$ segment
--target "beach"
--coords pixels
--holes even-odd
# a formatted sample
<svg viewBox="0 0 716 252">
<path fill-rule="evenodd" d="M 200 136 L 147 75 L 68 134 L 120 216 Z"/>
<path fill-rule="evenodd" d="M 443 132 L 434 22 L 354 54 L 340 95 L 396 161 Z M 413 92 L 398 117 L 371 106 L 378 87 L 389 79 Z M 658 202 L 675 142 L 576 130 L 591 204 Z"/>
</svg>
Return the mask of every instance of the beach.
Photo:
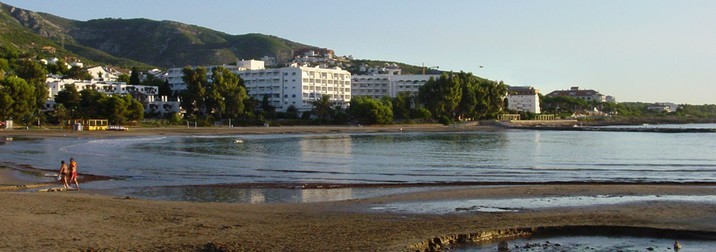
<svg viewBox="0 0 716 252">
<path fill-rule="evenodd" d="M 469 213 L 436 215 L 380 213 L 365 211 L 366 206 L 377 203 L 407 200 L 450 199 L 489 197 L 509 197 L 517 195 L 581 195 L 585 193 L 657 194 L 664 193 L 714 193 L 713 188 L 700 186 L 583 185 L 543 185 L 444 191 L 335 202 L 292 204 L 241 204 L 153 201 L 90 194 L 79 191 L 42 193 L 1 192 L 0 198 L 4 203 L 0 208 L 3 214 L 0 231 L 5 239 L 0 242 L 0 249 L 12 251 L 83 250 L 138 250 L 142 251 L 169 250 L 198 250 L 216 247 L 231 251 L 409 251 L 430 240 L 475 232 L 523 227 L 594 225 L 632 226 L 684 230 L 716 231 L 716 206 L 705 204 L 646 202 L 621 205 L 560 208 L 512 213 Z"/>
<path fill-rule="evenodd" d="M 0 232 L 5 238 L 0 243 L 0 251 L 45 251 L 49 250 L 72 251 L 120 250 L 157 251 L 195 250 L 206 251 L 413 251 L 434 248 L 435 241 L 454 242 L 458 237 L 479 232 L 524 228 L 574 226 L 619 226 L 659 228 L 669 232 L 690 231 L 716 232 L 716 205 L 699 202 L 661 201 L 643 201 L 627 203 L 527 209 L 511 212 L 474 212 L 456 211 L 445 214 L 402 213 L 376 210 L 375 206 L 398 202 L 458 201 L 534 197 L 607 195 L 626 196 L 651 195 L 715 195 L 716 186 L 706 183 L 627 184 L 611 183 L 566 183 L 476 186 L 459 186 L 369 198 L 327 202 L 254 204 L 236 203 L 208 203 L 150 200 L 108 195 L 92 191 L 38 192 L 32 189 L 16 190 L 48 182 L 32 181 L 6 169 L 0 172 L 0 180 L 7 189 L 0 192 L 2 218 Z M 4 131 L 0 134 L 7 137 L 65 137 L 69 134 L 85 134 L 95 137 L 114 137 L 165 134 L 178 134 L 295 133 L 420 131 L 501 130 L 487 126 L 469 126 L 459 127 L 431 125 L 425 126 L 398 125 L 383 127 L 285 127 L 170 129 L 131 129 L 125 132 L 75 132 L 51 130 Z M 60 188 L 60 183 L 49 182 Z"/>
</svg>

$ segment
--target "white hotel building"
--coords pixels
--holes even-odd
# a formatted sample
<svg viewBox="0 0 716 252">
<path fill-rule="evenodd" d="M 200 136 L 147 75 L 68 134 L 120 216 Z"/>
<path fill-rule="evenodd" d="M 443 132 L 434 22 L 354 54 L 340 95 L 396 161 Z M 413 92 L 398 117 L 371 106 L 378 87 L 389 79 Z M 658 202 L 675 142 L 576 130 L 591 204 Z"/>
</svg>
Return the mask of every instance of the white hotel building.
<svg viewBox="0 0 716 252">
<path fill-rule="evenodd" d="M 236 74 L 243 79 L 248 94 L 255 99 L 261 101 L 266 96 L 271 104 L 278 111 L 285 112 L 288 107 L 293 106 L 299 111 L 309 111 L 314 107 L 310 102 L 320 99 L 322 95 L 328 95 L 335 105 L 347 106 L 351 98 L 351 75 L 348 71 L 337 68 L 326 68 L 299 66 L 295 63 L 288 67 L 265 69 L 263 61 L 249 60 L 247 61 L 237 61 L 237 66 L 223 66 Z M 173 68 L 168 71 L 168 81 L 173 91 L 181 91 L 186 89 L 186 85 L 182 79 L 182 68 Z M 208 79 L 210 76 L 212 67 L 208 67 Z"/>
<path fill-rule="evenodd" d="M 530 86 L 516 86 L 514 87 L 509 87 L 508 90 L 507 101 L 508 99 L 508 109 L 516 111 L 536 113 L 534 114 L 540 114 L 539 90 L 536 89 Z"/>
<path fill-rule="evenodd" d="M 397 97 L 398 94 L 402 92 L 407 92 L 413 95 L 417 96 L 419 88 L 425 84 L 430 78 L 439 78 L 439 75 L 402 75 L 391 73 L 385 74 L 359 75 L 352 76 L 352 92 L 354 96 L 365 96 L 377 99 L 384 97 Z"/>
</svg>

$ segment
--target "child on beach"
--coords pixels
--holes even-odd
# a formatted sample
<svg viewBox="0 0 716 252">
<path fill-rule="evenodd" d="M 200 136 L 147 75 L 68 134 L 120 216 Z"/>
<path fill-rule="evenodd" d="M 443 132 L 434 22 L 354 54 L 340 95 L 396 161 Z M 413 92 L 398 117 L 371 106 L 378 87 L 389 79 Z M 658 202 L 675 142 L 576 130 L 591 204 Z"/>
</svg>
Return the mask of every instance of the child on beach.
<svg viewBox="0 0 716 252">
<path fill-rule="evenodd" d="M 74 181 L 77 190 L 80 190 L 79 185 L 77 179 L 77 164 L 74 159 L 75 158 L 70 158 L 69 171 L 71 175 L 70 180 L 70 182 Z"/>
<path fill-rule="evenodd" d="M 59 172 L 64 184 L 63 186 L 65 189 L 69 189 L 68 181 L 68 177 L 70 174 L 69 169 L 64 160 L 61 161 L 60 171 L 61 172 Z"/>
</svg>

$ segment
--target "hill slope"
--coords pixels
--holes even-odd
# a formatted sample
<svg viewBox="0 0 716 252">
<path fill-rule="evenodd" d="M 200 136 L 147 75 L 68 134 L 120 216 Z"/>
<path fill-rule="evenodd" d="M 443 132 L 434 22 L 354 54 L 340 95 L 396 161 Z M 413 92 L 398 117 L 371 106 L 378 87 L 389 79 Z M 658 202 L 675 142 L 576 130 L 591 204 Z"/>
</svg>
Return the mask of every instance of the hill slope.
<svg viewBox="0 0 716 252">
<path fill-rule="evenodd" d="M 190 65 L 215 65 L 231 63 L 238 59 L 256 59 L 266 56 L 275 57 L 279 64 L 293 58 L 294 53 L 316 50 L 321 51 L 318 47 L 301 44 L 274 36 L 261 34 L 232 35 L 197 26 L 171 21 L 157 21 L 146 19 L 98 19 L 86 21 L 80 21 L 63 18 L 51 14 L 34 12 L 0 3 L 0 47 L 44 58 L 54 57 L 63 58 L 70 57 L 80 59 L 88 65 L 99 64 L 109 64 L 127 69 L 135 66 L 141 68 L 161 67 L 166 68 Z M 404 74 L 420 74 L 423 68 L 395 62 L 366 60 L 355 60 L 347 63 L 344 67 L 356 75 L 360 66 L 381 67 L 387 64 L 396 64 L 403 69 Z M 432 74 L 442 72 L 434 69 L 429 69 L 425 72 Z"/>
<path fill-rule="evenodd" d="M 74 55 L 94 61 L 120 65 L 135 64 L 139 62 L 162 67 L 180 67 L 186 65 L 210 65 L 230 63 L 238 59 L 259 58 L 265 56 L 276 57 L 279 61 L 291 58 L 292 52 L 316 47 L 300 44 L 273 36 L 258 34 L 232 35 L 197 26 L 170 21 L 156 21 L 145 19 L 100 19 L 85 21 L 71 20 L 45 13 L 37 13 L 0 3 L 0 23 L 4 24 L 0 29 L 0 45 L 24 51 L 31 51 L 42 55 L 41 48 L 47 45 L 66 50 L 61 50 L 60 56 Z"/>
</svg>

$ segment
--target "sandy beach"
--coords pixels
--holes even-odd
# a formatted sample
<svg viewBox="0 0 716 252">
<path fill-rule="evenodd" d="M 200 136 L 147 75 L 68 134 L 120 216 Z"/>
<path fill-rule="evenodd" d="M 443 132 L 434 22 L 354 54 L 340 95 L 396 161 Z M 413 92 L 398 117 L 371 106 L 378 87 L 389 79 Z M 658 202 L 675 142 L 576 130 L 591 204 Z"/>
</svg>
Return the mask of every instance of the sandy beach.
<svg viewBox="0 0 716 252">
<path fill-rule="evenodd" d="M 0 220 L 0 250 L 7 251 L 95 251 L 99 250 L 174 251 L 412 251 L 427 249 L 437 241 L 450 241 L 459 236 L 494 230 L 522 228 L 573 226 L 613 226 L 646 227 L 670 230 L 664 232 L 703 231 L 710 235 L 716 233 L 716 205 L 696 202 L 645 201 L 610 205 L 595 205 L 532 209 L 514 212 L 457 212 L 445 214 L 426 214 L 398 213 L 372 210 L 373 206 L 394 202 L 414 202 L 444 200 L 461 200 L 538 197 L 605 195 L 716 195 L 716 186 L 707 184 L 543 184 L 541 185 L 473 186 L 343 201 L 310 203 L 255 204 L 204 203 L 147 200 L 118 196 L 101 195 L 88 191 L 38 192 L 34 190 L 0 190 L 0 210 L 3 214 Z M 0 137 L 63 137 L 69 134 L 103 137 L 162 134 L 226 134 L 352 132 L 365 132 L 427 130 L 443 131 L 460 130 L 501 130 L 486 126 L 449 127 L 431 125 L 427 126 L 351 127 L 300 127 L 175 129 L 132 129 L 126 132 L 69 132 L 53 130 L 2 131 Z M 25 178 L 18 178 L 17 172 L 0 168 L 0 182 L 1 186 L 33 185 Z"/>
<path fill-rule="evenodd" d="M 42 193 L 0 192 L 2 217 L 0 232 L 4 238 L 0 243 L 0 249 L 8 251 L 87 250 L 138 250 L 143 251 L 164 250 L 199 250 L 217 247 L 231 251 L 409 251 L 421 247 L 415 247 L 431 239 L 484 231 L 524 227 L 591 225 L 635 226 L 683 230 L 716 231 L 716 206 L 707 204 L 684 203 L 644 202 L 620 205 L 560 208 L 510 213 L 461 213 L 437 215 L 384 213 L 367 211 L 367 206 L 377 203 L 436 199 L 478 199 L 482 197 L 512 197 L 518 195 L 580 195 L 596 193 L 645 194 L 676 193 L 695 194 L 714 194 L 714 188 L 699 186 L 586 185 L 542 185 L 429 192 L 350 201 L 294 204 L 232 204 L 154 201 L 90 194 L 79 191 Z"/>
</svg>

